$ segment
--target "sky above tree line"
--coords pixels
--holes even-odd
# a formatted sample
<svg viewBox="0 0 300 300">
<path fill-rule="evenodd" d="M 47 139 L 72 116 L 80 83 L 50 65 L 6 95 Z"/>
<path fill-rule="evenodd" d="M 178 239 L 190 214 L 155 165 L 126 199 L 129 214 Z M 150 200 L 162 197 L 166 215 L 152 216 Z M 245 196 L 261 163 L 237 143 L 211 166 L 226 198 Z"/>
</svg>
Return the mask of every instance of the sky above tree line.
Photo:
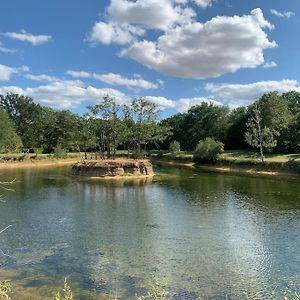
<svg viewBox="0 0 300 300">
<path fill-rule="evenodd" d="M 300 91 L 300 54 L 300 21 L 300 0 L 253 0 L 249 1 L 227 0 L 75 0 L 2 0 L 0 6 L 0 95 L 9 92 L 22 94 L 32 97 L 35 102 L 57 109 L 69 109 L 77 113 L 83 113 L 87 105 L 99 103 L 104 95 L 108 94 L 116 98 L 119 104 L 130 102 L 132 98 L 143 96 L 150 101 L 156 103 L 163 111 L 163 116 L 185 111 L 192 106 L 204 102 L 228 105 L 232 108 L 249 104 L 268 91 L 286 92 L 291 90 Z"/>
</svg>

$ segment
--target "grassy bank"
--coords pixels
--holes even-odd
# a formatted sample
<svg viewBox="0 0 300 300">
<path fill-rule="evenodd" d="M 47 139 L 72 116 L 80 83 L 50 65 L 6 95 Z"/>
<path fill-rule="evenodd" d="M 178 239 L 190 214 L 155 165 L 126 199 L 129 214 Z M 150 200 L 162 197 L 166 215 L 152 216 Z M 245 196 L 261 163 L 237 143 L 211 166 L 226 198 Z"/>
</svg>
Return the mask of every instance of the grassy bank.
<svg viewBox="0 0 300 300">
<path fill-rule="evenodd" d="M 258 154 L 250 151 L 227 151 L 222 154 L 219 160 L 216 164 L 205 164 L 197 166 L 198 168 L 209 171 L 232 173 L 241 173 L 269 175 L 296 176 L 300 176 L 300 154 L 266 154 L 264 163 L 262 163 Z M 196 167 L 193 163 L 193 157 L 192 153 L 182 153 L 175 156 L 170 153 L 160 153 L 156 152 L 151 154 L 153 162 L 168 165 L 188 167 Z"/>
<path fill-rule="evenodd" d="M 28 154 L 0 154 L 0 169 L 18 168 L 41 167 L 47 167 L 61 165 L 67 165 L 76 163 L 80 158 L 79 153 L 69 153 L 63 157 L 59 158 L 56 157 L 52 154 L 39 154 L 39 155 L 27 153 Z"/>
</svg>

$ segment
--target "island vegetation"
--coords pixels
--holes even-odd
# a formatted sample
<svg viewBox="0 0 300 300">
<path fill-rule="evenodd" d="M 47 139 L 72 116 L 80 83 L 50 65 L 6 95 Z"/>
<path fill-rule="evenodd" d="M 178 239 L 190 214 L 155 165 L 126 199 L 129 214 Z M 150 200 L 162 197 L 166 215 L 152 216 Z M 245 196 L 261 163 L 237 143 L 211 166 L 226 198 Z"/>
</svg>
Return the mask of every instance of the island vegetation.
<svg viewBox="0 0 300 300">
<path fill-rule="evenodd" d="M 87 112 L 83 115 L 78 115 L 66 110 L 61 111 L 42 106 L 36 103 L 30 98 L 22 95 L 12 94 L 0 95 L 0 145 L 1 161 L 8 161 L 11 157 L 6 153 L 23 153 L 16 156 L 16 160 L 22 161 L 31 153 L 30 157 L 36 159 L 43 156 L 59 158 L 70 157 L 70 153 L 81 153 L 83 159 L 114 159 L 118 156 L 125 156 L 136 159 L 151 155 L 156 159 L 163 159 L 193 161 L 198 164 L 219 163 L 263 165 L 284 166 L 299 172 L 300 130 L 300 92 L 291 91 L 280 95 L 276 92 L 271 92 L 264 95 L 249 106 L 231 109 L 227 106 L 222 106 L 209 103 L 204 103 L 191 107 L 186 113 L 178 113 L 161 121 L 159 107 L 153 103 L 142 98 L 134 99 L 129 105 L 119 105 L 114 98 L 106 95 L 99 105 L 87 106 Z M 273 157 L 278 157 L 274 162 Z"/>
</svg>

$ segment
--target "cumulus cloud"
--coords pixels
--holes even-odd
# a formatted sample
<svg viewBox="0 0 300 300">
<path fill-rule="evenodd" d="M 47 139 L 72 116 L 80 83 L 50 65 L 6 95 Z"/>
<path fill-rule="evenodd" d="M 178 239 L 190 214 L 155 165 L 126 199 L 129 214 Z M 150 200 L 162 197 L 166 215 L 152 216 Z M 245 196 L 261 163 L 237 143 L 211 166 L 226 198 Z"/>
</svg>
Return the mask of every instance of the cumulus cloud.
<svg viewBox="0 0 300 300">
<path fill-rule="evenodd" d="M 4 65 L 0 64 L 0 81 L 9 81 L 12 75 L 24 72 L 28 72 L 29 70 L 30 69 L 26 66 L 18 67 L 19 68 L 11 67 Z"/>
<path fill-rule="evenodd" d="M 280 12 L 274 9 L 271 9 L 270 12 L 274 15 L 279 17 L 284 18 L 290 19 L 291 17 L 295 16 L 295 13 L 291 11 L 284 12 Z"/>
<path fill-rule="evenodd" d="M 226 84 L 228 83 L 220 84 L 207 84 L 205 88 L 208 91 L 212 93 L 213 97 L 220 99 L 229 100 L 233 106 L 242 105 L 248 104 L 256 100 L 264 94 L 272 91 L 276 91 L 280 93 L 283 93 L 291 91 L 300 91 L 300 86 L 297 80 L 291 80 L 286 79 L 279 81 L 261 81 L 253 83 L 247 84 Z"/>
<path fill-rule="evenodd" d="M 195 13 L 191 8 L 180 5 L 176 5 L 180 2 L 180 4 L 186 3 L 186 1 L 165 0 L 139 0 L 135 1 L 121 0 L 111 0 L 110 4 L 107 9 L 106 22 L 101 21 L 95 23 L 91 31 L 87 36 L 87 40 L 93 45 L 100 43 L 107 45 L 114 44 L 124 45 L 132 42 L 139 36 L 144 35 L 147 29 L 153 29 L 166 30 L 176 25 L 191 21 L 195 14 Z M 201 0 L 205 2 L 209 0 Z"/>
<path fill-rule="evenodd" d="M 40 45 L 48 42 L 53 38 L 49 35 L 34 35 L 25 31 L 26 30 L 22 30 L 19 32 L 8 32 L 4 33 L 4 36 L 8 37 L 8 38 L 25 42 L 29 42 L 30 43 L 34 46 Z"/>
<path fill-rule="evenodd" d="M 162 1 L 160 0 L 138 0 L 134 1 L 122 0 L 112 0 L 107 10 L 109 20 L 122 24 L 126 23 L 129 24 L 138 25 L 150 29 L 158 29 L 165 30 L 177 24 L 188 22 L 195 16 L 195 12 L 190 8 L 179 5 L 174 5 L 177 1 L 167 0 Z"/>
<path fill-rule="evenodd" d="M 276 42 L 270 40 L 266 31 L 274 29 L 274 25 L 266 20 L 261 9 L 256 7 L 249 15 L 236 16 L 217 16 L 203 23 L 198 21 L 196 13 L 189 4 L 193 3 L 204 8 L 210 6 L 213 0 L 124 0 L 111 0 L 106 10 L 105 21 L 96 22 L 88 36 L 88 40 L 93 44 L 101 43 L 106 45 L 117 44 L 124 46 L 120 53 L 123 56 L 128 57 L 160 73 L 182 78 L 203 79 L 217 77 L 230 72 L 234 72 L 242 68 L 254 68 L 264 64 L 264 50 L 276 47 Z M 148 35 L 150 30 L 155 30 L 155 35 Z"/>
<path fill-rule="evenodd" d="M 159 37 L 155 42 L 146 40 L 134 42 L 130 47 L 122 51 L 122 55 L 129 57 L 144 65 L 161 73 L 168 75 L 185 78 L 202 79 L 217 77 L 229 72 L 234 72 L 241 68 L 253 68 L 263 64 L 264 60 L 263 50 L 276 47 L 276 43 L 269 41 L 267 34 L 263 30 L 263 28 L 272 28 L 271 24 L 265 20 L 260 9 L 254 9 L 250 15 L 227 17 L 216 17 L 203 24 L 198 22 L 189 23 L 169 30 Z"/>
<path fill-rule="evenodd" d="M 87 39 L 91 44 L 95 44 L 100 43 L 107 45 L 112 44 L 118 44 L 123 45 L 131 42 L 137 36 L 144 34 L 144 30 L 138 28 L 127 24 L 120 24 L 112 22 L 107 23 L 103 22 L 96 22 L 93 27 L 92 30 L 88 36 Z"/>
<path fill-rule="evenodd" d="M 71 70 L 66 72 L 66 74 L 75 78 L 92 78 L 111 85 L 124 86 L 128 88 L 148 89 L 157 89 L 159 86 L 159 84 L 148 81 L 144 79 L 139 75 L 135 75 L 134 78 L 127 78 L 119 74 L 113 73 L 101 74 L 91 73 L 84 71 L 73 71 Z"/>
<path fill-rule="evenodd" d="M 130 99 L 126 95 L 119 91 L 114 89 L 106 88 L 101 89 L 91 86 L 85 86 L 82 82 L 77 80 L 78 81 L 56 81 L 49 84 L 31 88 L 23 88 L 15 86 L 4 86 L 0 87 L 0 94 L 13 93 L 17 93 L 21 94 L 26 95 L 33 98 L 36 102 L 49 107 L 60 109 L 68 109 L 79 105 L 85 102 L 90 101 L 97 102 L 101 102 L 103 97 L 108 94 L 116 99 L 117 102 L 121 104 L 127 103 Z"/>
</svg>

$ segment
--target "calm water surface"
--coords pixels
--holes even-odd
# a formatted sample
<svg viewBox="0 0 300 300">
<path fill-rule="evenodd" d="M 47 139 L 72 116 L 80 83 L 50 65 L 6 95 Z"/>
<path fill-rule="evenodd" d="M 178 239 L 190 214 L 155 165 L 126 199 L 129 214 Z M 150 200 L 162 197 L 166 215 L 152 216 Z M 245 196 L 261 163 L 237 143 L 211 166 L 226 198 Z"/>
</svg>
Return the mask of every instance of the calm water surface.
<svg viewBox="0 0 300 300">
<path fill-rule="evenodd" d="M 13 224 L 11 228 L 0 236 L 0 247 L 5 255 L 0 255 L 0 279 L 10 279 L 15 287 L 15 299 L 25 300 L 42 299 L 53 299 L 52 295 L 62 285 L 64 276 L 68 276 L 76 299 L 134 299 L 136 295 L 143 295 L 156 279 L 168 293 L 168 299 L 283 299 L 283 290 L 288 286 L 292 289 L 300 289 L 300 179 L 286 180 L 222 175 L 175 169 L 156 169 L 160 175 L 149 181 L 88 181 L 68 177 L 68 168 L 57 169 L 11 170 L 0 171 L 0 180 L 10 180 L 16 178 L 19 182 L 14 185 L 15 192 L 5 192 L 5 201 L 0 203 L 0 228 Z"/>
</svg>

